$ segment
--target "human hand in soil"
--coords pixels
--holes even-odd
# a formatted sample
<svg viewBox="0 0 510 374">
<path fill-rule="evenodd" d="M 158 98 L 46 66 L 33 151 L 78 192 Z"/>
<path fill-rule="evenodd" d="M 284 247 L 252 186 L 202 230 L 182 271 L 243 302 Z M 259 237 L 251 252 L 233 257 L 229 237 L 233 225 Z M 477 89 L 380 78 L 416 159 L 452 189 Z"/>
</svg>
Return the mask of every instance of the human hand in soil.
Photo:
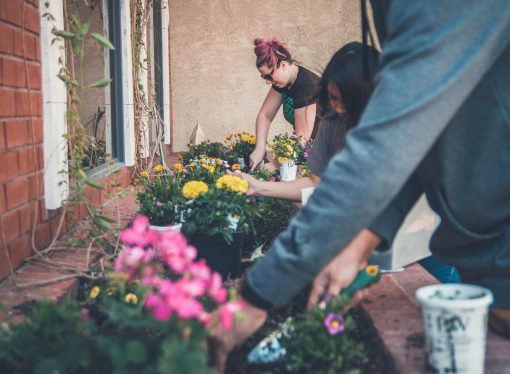
<svg viewBox="0 0 510 374">
<path fill-rule="evenodd" d="M 254 171 L 259 164 L 264 160 L 265 154 L 265 149 L 261 149 L 255 148 L 255 150 L 251 153 L 249 158 L 250 162 L 250 172 Z"/>
<path fill-rule="evenodd" d="M 381 239 L 369 230 L 365 229 L 317 275 L 313 283 L 308 302 L 308 308 L 311 308 L 321 300 L 326 300 L 333 295 L 339 294 L 341 290 L 349 286 L 355 279 L 359 271 L 366 266 L 368 257 L 379 244 Z M 368 290 L 360 290 L 355 293 L 351 301 L 351 305 L 355 305 L 368 295 Z"/>
<path fill-rule="evenodd" d="M 221 328 L 218 323 L 211 324 L 210 334 L 207 342 L 209 357 L 209 366 L 213 367 L 220 373 L 224 372 L 226 360 L 229 352 L 238 347 L 250 336 L 258 330 L 263 324 L 267 318 L 267 312 L 252 305 L 244 301 L 245 306 L 239 319 L 237 319 L 231 329 L 226 331 Z M 219 315 L 217 310 L 212 315 L 212 321 L 219 321 Z"/>
</svg>

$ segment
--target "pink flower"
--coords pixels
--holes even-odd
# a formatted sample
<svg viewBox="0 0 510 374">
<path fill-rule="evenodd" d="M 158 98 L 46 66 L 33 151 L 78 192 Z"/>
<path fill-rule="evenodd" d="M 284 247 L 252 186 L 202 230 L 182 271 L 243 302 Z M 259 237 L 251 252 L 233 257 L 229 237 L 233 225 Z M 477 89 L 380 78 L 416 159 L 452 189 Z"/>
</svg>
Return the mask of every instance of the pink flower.
<svg viewBox="0 0 510 374">
<path fill-rule="evenodd" d="M 215 301 L 218 303 L 222 303 L 226 301 L 227 295 L 227 291 L 222 286 L 222 280 L 221 276 L 217 273 L 216 272 L 212 274 L 211 280 L 208 292 L 211 297 Z"/>
<path fill-rule="evenodd" d="M 226 305 L 221 305 L 218 311 L 219 315 L 219 319 L 220 325 L 223 330 L 228 330 L 232 328 L 234 319 L 232 314 L 228 309 Z"/>
<path fill-rule="evenodd" d="M 201 303 L 193 298 L 185 298 L 180 301 L 175 309 L 178 316 L 182 318 L 187 319 L 200 316 L 203 311 L 203 307 Z"/>
<path fill-rule="evenodd" d="M 131 245 L 135 245 L 143 248 L 154 241 L 157 233 L 148 229 L 148 225 L 149 223 L 148 218 L 142 215 L 138 215 L 133 222 L 130 228 L 124 230 L 121 234 L 120 239 L 124 244 Z"/>
<path fill-rule="evenodd" d="M 343 316 L 341 314 L 329 313 L 327 317 L 326 317 L 324 321 L 324 325 L 330 335 L 335 335 L 344 331 L 345 327 Z"/>
</svg>

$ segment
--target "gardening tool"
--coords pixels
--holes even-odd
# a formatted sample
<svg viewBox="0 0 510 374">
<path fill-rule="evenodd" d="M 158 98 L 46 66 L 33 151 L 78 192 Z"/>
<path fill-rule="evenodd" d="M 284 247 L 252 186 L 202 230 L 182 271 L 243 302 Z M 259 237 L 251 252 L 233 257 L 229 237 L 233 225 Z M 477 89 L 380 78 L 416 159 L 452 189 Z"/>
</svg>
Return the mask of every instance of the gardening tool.
<svg viewBox="0 0 510 374">
<path fill-rule="evenodd" d="M 290 334 L 292 323 L 292 317 L 289 317 L 272 332 L 256 345 L 249 353 L 247 357 L 249 364 L 268 364 L 278 361 L 286 355 L 286 351 L 280 344 L 279 339 L 283 336 L 289 336 Z M 360 271 L 352 283 L 340 292 L 340 294 L 351 298 L 355 292 L 367 287 L 372 284 L 377 282 L 380 278 L 381 273 L 378 266 L 370 265 Z"/>
</svg>

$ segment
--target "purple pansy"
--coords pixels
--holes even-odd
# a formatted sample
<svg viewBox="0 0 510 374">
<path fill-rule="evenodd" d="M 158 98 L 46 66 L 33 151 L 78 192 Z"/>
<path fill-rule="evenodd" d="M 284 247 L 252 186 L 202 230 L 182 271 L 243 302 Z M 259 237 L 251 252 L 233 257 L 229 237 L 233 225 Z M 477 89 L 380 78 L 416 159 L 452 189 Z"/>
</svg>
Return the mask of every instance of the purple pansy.
<svg viewBox="0 0 510 374">
<path fill-rule="evenodd" d="M 330 335 L 335 335 L 344 331 L 345 326 L 343 317 L 341 314 L 329 313 L 325 319 L 324 321 L 324 325 Z"/>
</svg>

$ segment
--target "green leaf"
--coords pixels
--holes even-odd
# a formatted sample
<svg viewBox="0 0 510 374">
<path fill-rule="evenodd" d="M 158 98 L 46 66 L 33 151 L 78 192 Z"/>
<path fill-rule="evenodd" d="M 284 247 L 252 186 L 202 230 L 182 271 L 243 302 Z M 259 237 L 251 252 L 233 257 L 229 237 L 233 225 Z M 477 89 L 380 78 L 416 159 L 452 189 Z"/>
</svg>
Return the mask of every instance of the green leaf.
<svg viewBox="0 0 510 374">
<path fill-rule="evenodd" d="M 70 84 L 76 87 L 81 87 L 80 83 L 77 80 L 73 79 L 69 76 L 65 74 L 58 74 L 58 77 L 64 82 L 68 84 Z"/>
<path fill-rule="evenodd" d="M 112 223 L 116 222 L 115 220 L 107 216 L 98 214 L 95 216 L 98 217 L 108 222 Z"/>
<path fill-rule="evenodd" d="M 53 29 L 52 32 L 55 35 L 63 38 L 69 40 L 75 38 L 76 34 L 75 33 L 63 30 Z"/>
<path fill-rule="evenodd" d="M 96 216 L 93 220 L 93 224 L 97 227 L 102 230 L 110 230 L 111 228 L 111 224 L 101 218 Z"/>
<path fill-rule="evenodd" d="M 105 37 L 104 36 L 97 33 L 91 33 L 91 36 L 99 42 L 102 46 L 111 50 L 115 50 L 115 48 L 113 44 Z"/>
<path fill-rule="evenodd" d="M 88 178 L 84 180 L 86 184 L 97 189 L 99 189 L 103 190 L 106 188 L 104 184 L 101 183 L 95 179 L 91 178 Z"/>
<path fill-rule="evenodd" d="M 110 78 L 103 78 L 93 82 L 90 86 L 89 84 L 89 88 L 102 88 L 108 86 L 112 81 L 112 79 Z"/>
<path fill-rule="evenodd" d="M 90 23 L 88 22 L 84 22 L 77 33 L 77 37 L 81 38 L 88 33 L 88 32 L 90 28 Z"/>
<path fill-rule="evenodd" d="M 135 364 L 141 364 L 146 360 L 147 356 L 147 350 L 146 346 L 139 341 L 135 340 L 130 340 L 126 345 L 125 353 L 128 360 Z"/>
</svg>

